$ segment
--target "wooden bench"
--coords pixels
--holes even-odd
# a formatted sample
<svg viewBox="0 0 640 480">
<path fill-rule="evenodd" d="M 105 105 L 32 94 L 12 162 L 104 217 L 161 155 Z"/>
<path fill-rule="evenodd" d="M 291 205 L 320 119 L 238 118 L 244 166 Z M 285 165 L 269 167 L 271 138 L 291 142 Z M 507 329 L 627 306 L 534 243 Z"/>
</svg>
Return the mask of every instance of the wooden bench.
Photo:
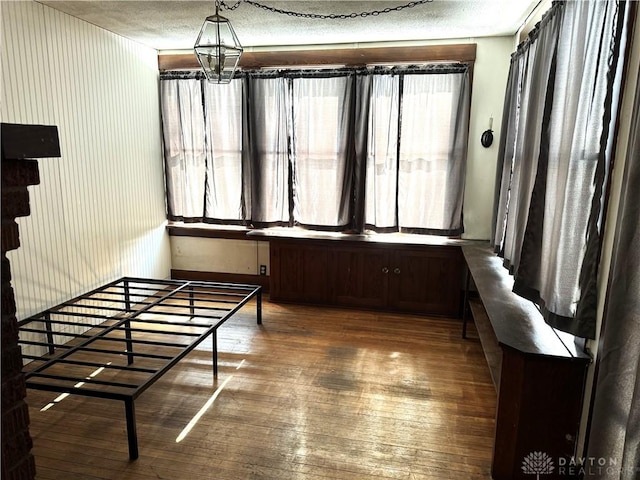
<svg viewBox="0 0 640 480">
<path fill-rule="evenodd" d="M 591 358 L 577 346 L 573 336 L 555 330 L 548 325 L 535 305 L 512 292 L 513 279 L 485 241 L 461 246 L 467 268 L 467 276 L 463 314 L 463 338 L 466 334 L 468 305 L 472 313 L 498 395 L 492 471 L 493 480 L 512 479 L 532 479 L 532 472 L 526 472 L 525 458 L 534 452 L 540 452 L 551 460 L 556 468 L 544 479 L 563 478 L 558 468 L 560 463 L 577 455 L 577 438 L 580 424 L 587 368 Z M 476 301 L 469 296 L 471 282 L 475 285 L 479 297 Z"/>
</svg>

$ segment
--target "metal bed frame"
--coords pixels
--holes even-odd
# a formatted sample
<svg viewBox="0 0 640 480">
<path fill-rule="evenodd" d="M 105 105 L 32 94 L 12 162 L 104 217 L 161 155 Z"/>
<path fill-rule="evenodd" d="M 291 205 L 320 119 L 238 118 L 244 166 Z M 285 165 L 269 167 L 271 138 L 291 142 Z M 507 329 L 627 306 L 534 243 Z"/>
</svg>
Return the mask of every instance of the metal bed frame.
<svg viewBox="0 0 640 480">
<path fill-rule="evenodd" d="M 45 347 L 48 353 L 42 356 L 23 354 L 24 358 L 32 361 L 24 367 L 27 388 L 124 401 L 130 460 L 138 459 L 138 448 L 134 401 L 163 375 L 207 338 L 212 336 L 213 374 L 216 379 L 218 371 L 217 348 L 217 329 L 252 299 L 256 299 L 257 324 L 262 324 L 262 294 L 260 286 L 252 285 L 196 281 L 160 280 L 124 277 L 19 322 L 21 346 Z M 69 330 L 82 328 L 81 334 Z M 145 339 L 135 338 L 139 334 L 145 334 Z"/>
</svg>

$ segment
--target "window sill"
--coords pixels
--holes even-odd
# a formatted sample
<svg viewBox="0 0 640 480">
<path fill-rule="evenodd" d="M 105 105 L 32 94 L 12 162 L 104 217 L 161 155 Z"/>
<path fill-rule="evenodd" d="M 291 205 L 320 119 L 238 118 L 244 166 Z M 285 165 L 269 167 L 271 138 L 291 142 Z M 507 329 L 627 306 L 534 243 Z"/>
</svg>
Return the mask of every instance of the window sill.
<svg viewBox="0 0 640 480">
<path fill-rule="evenodd" d="M 457 238 L 432 235 L 425 235 L 401 233 L 381 233 L 371 232 L 354 234 L 348 233 L 314 231 L 297 227 L 276 227 L 261 229 L 253 229 L 241 226 L 217 225 L 198 223 L 191 223 L 169 222 L 167 228 L 170 236 L 179 236 L 242 240 L 267 241 L 274 239 L 300 239 L 319 240 L 348 241 L 366 243 L 410 244 L 421 245 L 446 246 L 459 246 L 474 243 L 474 241 Z"/>
<path fill-rule="evenodd" d="M 167 229 L 170 236 L 179 236 L 228 239 L 247 240 L 247 234 L 253 230 L 242 226 L 220 225 L 213 225 L 202 223 L 192 223 L 168 222 Z"/>
</svg>

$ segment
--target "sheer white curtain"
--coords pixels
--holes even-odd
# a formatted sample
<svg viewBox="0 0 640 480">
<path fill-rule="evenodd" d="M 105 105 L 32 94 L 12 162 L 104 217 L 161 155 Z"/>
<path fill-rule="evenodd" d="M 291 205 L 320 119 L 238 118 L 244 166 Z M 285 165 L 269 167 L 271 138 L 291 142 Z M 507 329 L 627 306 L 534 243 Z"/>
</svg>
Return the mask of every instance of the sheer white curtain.
<svg viewBox="0 0 640 480">
<path fill-rule="evenodd" d="M 237 223 L 242 220 L 242 165 L 241 161 L 242 145 L 242 94 L 243 88 L 241 80 L 234 80 L 227 84 L 212 84 L 208 82 L 203 83 L 204 87 L 204 102 L 206 137 L 206 177 L 205 181 L 206 191 L 204 197 L 205 206 L 204 217 L 206 218 Z"/>
<path fill-rule="evenodd" d="M 454 235 L 462 233 L 462 206 L 467 149 L 470 91 L 467 68 L 459 66 L 441 66 L 428 72 L 374 75 L 370 101 L 365 220 L 368 227 L 380 231 L 400 231 Z"/>
<path fill-rule="evenodd" d="M 519 101 L 522 89 L 521 84 L 528 55 L 529 43 L 527 42 L 512 54 L 503 111 L 503 118 L 499 143 L 498 162 L 496 170 L 496 178 L 494 200 L 494 211 L 491 242 L 499 255 L 504 256 L 504 244 L 506 229 L 507 210 L 509 203 L 510 185 L 513 166 L 515 143 L 520 117 L 520 106 Z"/>
<path fill-rule="evenodd" d="M 293 78 L 292 105 L 293 119 L 292 123 L 294 219 L 297 223 L 308 226 L 344 228 L 349 226 L 351 219 L 351 211 L 353 164 L 353 123 L 354 77 L 350 75 L 324 78 Z"/>
<path fill-rule="evenodd" d="M 368 133 L 368 151 L 366 169 L 366 187 L 365 196 L 366 200 L 365 215 L 366 224 L 379 229 L 394 229 L 398 226 L 397 210 L 399 118 L 400 102 L 400 76 L 387 74 L 374 76 L 372 80 L 372 91 L 370 99 Z"/>
<path fill-rule="evenodd" d="M 190 222 L 212 222 L 232 224 L 240 224 L 243 218 L 242 203 L 242 167 L 241 163 L 242 139 L 242 80 L 233 80 L 229 85 L 212 85 L 186 74 L 162 80 L 160 84 L 168 216 L 170 220 Z"/>
<path fill-rule="evenodd" d="M 538 284 L 531 277 L 523 279 L 538 290 L 550 312 L 549 321 L 554 326 L 580 334 L 593 333 L 595 326 L 596 274 L 600 241 L 600 222 L 606 171 L 610 162 L 611 152 L 607 147 L 613 127 L 609 120 L 617 114 L 617 104 L 613 102 L 613 91 L 620 88 L 621 74 L 618 63 L 625 8 L 624 2 L 568 2 L 558 42 L 556 71 L 554 85 L 554 102 L 549 122 L 549 151 L 542 231 L 540 253 L 531 260 L 541 264 Z M 581 268 L 567 268 L 570 264 Z"/>
<path fill-rule="evenodd" d="M 468 74 L 454 73 L 404 76 L 401 113 L 402 123 L 400 141 L 398 180 L 398 222 L 400 229 L 421 229 L 427 231 L 443 231 L 453 235 L 462 233 L 462 205 L 468 133 L 469 101 Z"/>
<path fill-rule="evenodd" d="M 172 220 L 202 219 L 205 209 L 205 180 L 206 176 L 205 127 L 202 99 L 201 83 L 190 79 L 173 79 L 161 82 L 162 108 L 162 122 L 163 128 L 168 217 Z"/>
</svg>

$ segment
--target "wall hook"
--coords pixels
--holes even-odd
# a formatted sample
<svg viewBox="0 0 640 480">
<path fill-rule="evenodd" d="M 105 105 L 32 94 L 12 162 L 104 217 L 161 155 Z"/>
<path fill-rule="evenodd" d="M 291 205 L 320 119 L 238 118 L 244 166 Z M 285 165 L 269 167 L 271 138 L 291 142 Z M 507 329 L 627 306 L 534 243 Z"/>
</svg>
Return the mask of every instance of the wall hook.
<svg viewBox="0 0 640 480">
<path fill-rule="evenodd" d="M 491 146 L 493 142 L 494 137 L 493 134 L 492 126 L 493 122 L 493 117 L 490 117 L 489 128 L 490 129 L 485 130 L 482 135 L 481 138 L 481 143 L 483 147 L 487 148 Z"/>
</svg>

